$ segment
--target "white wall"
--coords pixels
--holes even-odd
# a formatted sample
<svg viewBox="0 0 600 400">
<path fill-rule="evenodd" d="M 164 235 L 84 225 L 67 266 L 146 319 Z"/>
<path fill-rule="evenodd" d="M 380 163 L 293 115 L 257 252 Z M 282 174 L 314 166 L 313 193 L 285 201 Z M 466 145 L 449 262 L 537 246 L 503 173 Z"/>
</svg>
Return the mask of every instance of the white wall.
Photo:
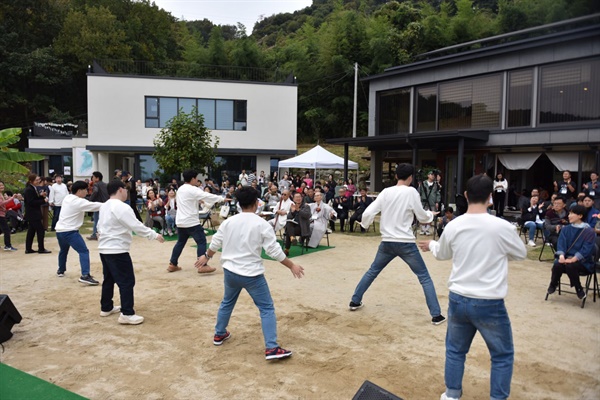
<svg viewBox="0 0 600 400">
<path fill-rule="evenodd" d="M 153 140 L 160 128 L 145 128 L 145 96 L 153 96 L 247 100 L 247 131 L 229 131 L 217 130 L 211 132 L 220 139 L 219 148 L 295 150 L 297 133 L 297 86 L 284 85 L 230 82 L 215 82 L 207 81 L 105 76 L 89 74 L 88 79 L 88 146 L 153 146 Z"/>
</svg>

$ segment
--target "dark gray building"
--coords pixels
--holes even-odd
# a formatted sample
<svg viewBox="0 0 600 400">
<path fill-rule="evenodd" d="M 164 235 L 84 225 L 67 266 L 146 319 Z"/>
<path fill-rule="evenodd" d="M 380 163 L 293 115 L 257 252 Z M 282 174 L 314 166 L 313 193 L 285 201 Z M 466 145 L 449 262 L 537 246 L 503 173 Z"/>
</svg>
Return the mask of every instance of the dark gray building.
<svg viewBox="0 0 600 400">
<path fill-rule="evenodd" d="M 440 49 L 420 56 L 420 61 L 387 69 L 381 74 L 365 78 L 369 83 L 369 124 L 367 137 L 332 139 L 330 143 L 367 147 L 371 152 L 371 190 L 381 190 L 385 179 L 384 162 L 411 162 L 418 166 L 440 168 L 446 193 L 450 203 L 456 193 L 463 191 L 463 182 L 475 173 L 485 172 L 492 176 L 498 171 L 503 172 L 515 189 L 539 187 L 552 191 L 552 182 L 560 177 L 563 170 L 571 170 L 578 185 L 589 180 L 589 172 L 598 169 L 600 137 L 600 14 L 588 16 Z"/>
</svg>

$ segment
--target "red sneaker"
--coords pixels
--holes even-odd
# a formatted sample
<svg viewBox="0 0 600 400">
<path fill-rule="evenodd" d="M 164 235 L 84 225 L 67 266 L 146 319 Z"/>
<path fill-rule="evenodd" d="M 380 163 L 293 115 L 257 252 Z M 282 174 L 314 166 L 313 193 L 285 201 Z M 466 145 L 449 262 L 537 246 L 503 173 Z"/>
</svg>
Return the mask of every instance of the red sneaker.
<svg viewBox="0 0 600 400">
<path fill-rule="evenodd" d="M 267 349 L 265 351 L 265 356 L 266 360 L 278 359 L 290 357 L 292 355 L 292 351 L 289 351 L 284 349 L 280 347 L 275 347 L 277 348 Z"/>
<path fill-rule="evenodd" d="M 224 335 L 219 335 L 215 334 L 214 336 L 214 340 L 213 341 L 214 345 L 218 346 L 222 345 L 224 341 L 229 339 L 231 337 L 231 333 L 227 331 L 226 332 Z"/>
</svg>

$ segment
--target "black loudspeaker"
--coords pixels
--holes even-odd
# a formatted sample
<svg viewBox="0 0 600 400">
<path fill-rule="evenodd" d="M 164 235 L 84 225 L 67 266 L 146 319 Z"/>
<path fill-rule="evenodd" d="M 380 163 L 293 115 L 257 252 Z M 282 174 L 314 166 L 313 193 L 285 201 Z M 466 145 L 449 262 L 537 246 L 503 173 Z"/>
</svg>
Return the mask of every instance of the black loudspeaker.
<svg viewBox="0 0 600 400">
<path fill-rule="evenodd" d="M 366 380 L 355 395 L 354 394 L 353 400 L 402 400 L 400 397 L 396 396 L 391 393 L 367 380 Z"/>
<path fill-rule="evenodd" d="M 11 330 L 14 324 L 18 324 L 22 319 L 20 314 L 15 307 L 10 299 L 7 295 L 0 294 L 0 343 L 3 343 L 8 340 L 13 336 Z"/>
</svg>

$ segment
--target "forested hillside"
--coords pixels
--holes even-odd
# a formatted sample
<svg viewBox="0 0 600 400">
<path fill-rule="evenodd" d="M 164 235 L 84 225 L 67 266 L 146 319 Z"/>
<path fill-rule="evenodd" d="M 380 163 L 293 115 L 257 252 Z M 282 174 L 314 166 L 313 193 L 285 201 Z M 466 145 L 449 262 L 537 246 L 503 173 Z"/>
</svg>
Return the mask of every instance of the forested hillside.
<svg viewBox="0 0 600 400">
<path fill-rule="evenodd" d="M 3 0 L 0 4 L 0 129 L 10 127 L 30 128 L 34 121 L 70 122 L 85 125 L 87 115 L 86 92 L 86 70 L 94 59 L 134 60 L 253 67 L 294 72 L 299 86 L 298 135 L 301 142 L 350 135 L 352 127 L 353 63 L 359 62 L 361 77 L 382 72 L 385 68 L 410 62 L 418 54 L 454 44 L 593 13 L 600 11 L 600 2 L 593 0 L 452 0 L 443 1 L 314 0 L 312 6 L 296 12 L 270 16 L 258 22 L 250 35 L 245 26 L 217 26 L 208 20 L 180 21 L 148 0 Z M 368 87 L 362 83 L 359 89 L 359 135 L 366 135 Z"/>
</svg>

